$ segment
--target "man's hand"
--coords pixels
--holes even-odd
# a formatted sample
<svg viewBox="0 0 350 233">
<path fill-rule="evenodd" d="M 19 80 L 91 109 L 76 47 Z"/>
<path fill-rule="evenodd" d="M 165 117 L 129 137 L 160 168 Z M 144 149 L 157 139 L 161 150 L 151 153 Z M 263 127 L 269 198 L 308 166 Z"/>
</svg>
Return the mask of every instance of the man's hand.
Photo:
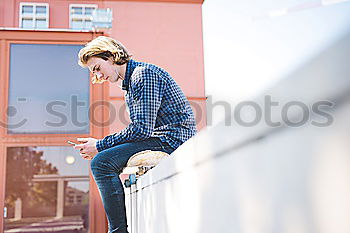
<svg viewBox="0 0 350 233">
<path fill-rule="evenodd" d="M 80 150 L 80 154 L 82 158 L 89 160 L 92 160 L 94 156 L 98 153 L 98 151 L 96 147 L 96 143 L 98 140 L 94 138 L 79 138 L 76 140 L 83 143 L 78 145 L 74 146 L 74 149 L 76 149 Z"/>
</svg>

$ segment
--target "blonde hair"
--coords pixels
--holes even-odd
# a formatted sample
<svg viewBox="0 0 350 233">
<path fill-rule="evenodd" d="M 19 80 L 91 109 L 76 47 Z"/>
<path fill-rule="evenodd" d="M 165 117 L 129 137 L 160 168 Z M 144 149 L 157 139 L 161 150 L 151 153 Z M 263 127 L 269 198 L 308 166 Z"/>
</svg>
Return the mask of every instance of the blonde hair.
<svg viewBox="0 0 350 233">
<path fill-rule="evenodd" d="M 112 59 L 113 63 L 118 65 L 122 65 L 127 63 L 131 59 L 131 55 L 130 55 L 125 47 L 118 41 L 112 38 L 104 36 L 99 36 L 91 41 L 85 45 L 85 47 L 80 50 L 78 56 L 78 64 L 85 68 L 87 65 L 88 60 L 92 57 L 99 57 L 105 60 Z M 92 78 L 92 83 L 102 83 L 104 80 L 100 80 L 94 75 Z"/>
</svg>

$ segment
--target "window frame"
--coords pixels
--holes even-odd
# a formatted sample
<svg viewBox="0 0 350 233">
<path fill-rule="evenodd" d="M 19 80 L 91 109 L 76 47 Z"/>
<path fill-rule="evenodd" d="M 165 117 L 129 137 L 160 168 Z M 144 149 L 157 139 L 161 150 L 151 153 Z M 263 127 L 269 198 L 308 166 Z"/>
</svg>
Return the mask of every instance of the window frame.
<svg viewBox="0 0 350 233">
<path fill-rule="evenodd" d="M 88 8 L 93 8 L 98 9 L 98 5 L 96 4 L 70 4 L 69 7 L 69 29 L 74 30 L 92 30 L 92 28 L 90 29 L 84 28 L 76 29 L 72 28 L 72 23 L 73 19 L 78 19 L 83 21 L 83 25 L 85 25 L 85 21 L 90 20 L 91 20 L 92 23 L 92 16 L 86 15 L 85 14 L 85 9 Z M 82 8 L 82 15 L 76 15 L 72 14 L 72 8 L 75 8 L 73 7 Z"/>
<path fill-rule="evenodd" d="M 42 30 L 40 29 L 48 29 L 49 27 L 49 3 L 40 3 L 24 2 L 20 2 L 19 9 L 19 28 L 31 30 L 30 29 Z M 46 21 L 46 27 L 44 28 L 37 28 L 36 25 L 36 20 L 38 19 L 45 19 Z M 22 23 L 23 19 L 32 19 L 32 28 L 23 28 L 23 27 Z M 37 15 L 36 12 L 36 8 L 39 6 L 45 6 L 46 8 L 46 14 L 44 15 Z M 32 6 L 33 8 L 33 13 L 27 15 L 22 13 L 24 5 L 25 6 Z"/>
</svg>

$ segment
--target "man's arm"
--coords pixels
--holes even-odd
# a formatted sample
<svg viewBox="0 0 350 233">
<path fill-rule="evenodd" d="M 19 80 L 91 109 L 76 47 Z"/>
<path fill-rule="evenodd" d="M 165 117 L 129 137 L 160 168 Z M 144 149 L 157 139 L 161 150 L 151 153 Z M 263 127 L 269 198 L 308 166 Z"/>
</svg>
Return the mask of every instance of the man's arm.
<svg viewBox="0 0 350 233">
<path fill-rule="evenodd" d="M 166 85 L 164 80 L 163 80 L 155 73 L 152 70 L 142 67 L 134 69 L 135 70 L 131 77 L 130 83 L 130 87 L 132 102 L 130 107 L 129 105 L 131 123 L 124 129 L 118 133 L 104 137 L 104 139 L 97 141 L 96 146 L 99 152 L 109 148 L 126 142 L 143 140 L 149 138 L 152 134 L 155 124 L 158 111 L 160 107 L 163 94 Z"/>
</svg>

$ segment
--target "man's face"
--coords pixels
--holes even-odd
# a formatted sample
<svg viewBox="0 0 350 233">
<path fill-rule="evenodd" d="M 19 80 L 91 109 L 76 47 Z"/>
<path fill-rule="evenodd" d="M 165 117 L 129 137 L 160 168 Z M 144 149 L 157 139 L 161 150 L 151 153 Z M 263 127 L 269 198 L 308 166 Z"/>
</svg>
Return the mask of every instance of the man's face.
<svg viewBox="0 0 350 233">
<path fill-rule="evenodd" d="M 105 61 L 104 59 L 97 57 L 93 57 L 88 60 L 87 65 L 91 73 L 96 76 L 98 80 L 107 81 L 107 80 L 112 83 L 116 82 L 121 78 L 118 74 L 118 70 L 117 65 L 113 64 L 112 60 L 108 59 L 110 60 Z"/>
</svg>

